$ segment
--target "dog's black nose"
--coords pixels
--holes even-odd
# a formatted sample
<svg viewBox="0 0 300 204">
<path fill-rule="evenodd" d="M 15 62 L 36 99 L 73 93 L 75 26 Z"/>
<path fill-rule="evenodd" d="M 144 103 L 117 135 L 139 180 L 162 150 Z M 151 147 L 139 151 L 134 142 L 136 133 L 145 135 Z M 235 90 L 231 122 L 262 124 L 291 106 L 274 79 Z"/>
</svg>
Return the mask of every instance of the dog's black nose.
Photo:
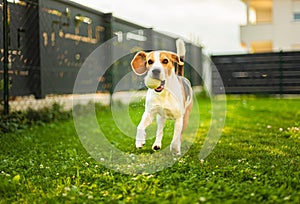
<svg viewBox="0 0 300 204">
<path fill-rule="evenodd" d="M 154 69 L 152 70 L 153 78 L 159 78 L 161 71 L 160 69 Z"/>
</svg>

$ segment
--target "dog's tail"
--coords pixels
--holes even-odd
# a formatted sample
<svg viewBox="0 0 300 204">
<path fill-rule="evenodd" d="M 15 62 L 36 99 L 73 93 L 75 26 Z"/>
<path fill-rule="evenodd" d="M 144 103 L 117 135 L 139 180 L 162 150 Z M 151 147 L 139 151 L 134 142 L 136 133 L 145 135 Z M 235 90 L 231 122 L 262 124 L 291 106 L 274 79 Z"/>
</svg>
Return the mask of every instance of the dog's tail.
<svg viewBox="0 0 300 204">
<path fill-rule="evenodd" d="M 176 42 L 177 53 L 179 57 L 181 62 L 184 62 L 185 54 L 186 50 L 185 48 L 185 44 L 183 40 L 181 39 L 177 39 Z M 181 63 L 182 65 L 177 64 L 177 69 L 176 74 L 179 76 L 184 76 L 184 63 Z"/>
</svg>

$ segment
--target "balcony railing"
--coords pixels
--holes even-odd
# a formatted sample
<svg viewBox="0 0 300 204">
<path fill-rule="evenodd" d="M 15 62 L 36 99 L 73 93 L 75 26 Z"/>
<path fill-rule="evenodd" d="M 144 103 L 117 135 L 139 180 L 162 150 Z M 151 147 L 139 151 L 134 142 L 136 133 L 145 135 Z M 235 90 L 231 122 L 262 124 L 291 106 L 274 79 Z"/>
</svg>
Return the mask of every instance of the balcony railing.
<svg viewBox="0 0 300 204">
<path fill-rule="evenodd" d="M 251 25 L 251 24 L 240 26 L 241 37 L 241 41 L 246 43 L 248 42 L 260 40 L 270 40 L 274 37 L 272 37 L 273 29 L 273 24 L 271 23 L 262 23 L 264 24 L 259 24 Z"/>
</svg>

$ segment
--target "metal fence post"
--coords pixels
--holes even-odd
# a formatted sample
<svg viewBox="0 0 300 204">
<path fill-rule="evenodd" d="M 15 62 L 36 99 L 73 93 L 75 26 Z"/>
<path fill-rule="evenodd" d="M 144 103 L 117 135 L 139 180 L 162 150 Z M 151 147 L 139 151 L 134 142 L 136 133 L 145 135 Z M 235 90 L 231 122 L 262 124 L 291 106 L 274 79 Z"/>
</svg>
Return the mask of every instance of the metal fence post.
<svg viewBox="0 0 300 204">
<path fill-rule="evenodd" d="M 280 91 L 279 89 L 280 93 L 280 97 L 282 97 L 283 93 L 283 52 L 284 51 L 280 50 L 279 55 L 279 61 L 280 59 L 279 66 L 280 71 L 279 69 L 280 75 L 280 85 L 279 83 L 280 87 Z"/>
<path fill-rule="evenodd" d="M 7 0 L 3 0 L 3 39 L 4 57 L 3 65 L 4 67 L 4 73 L 3 77 L 4 87 L 3 93 L 4 105 L 4 114 L 7 115 L 9 114 L 9 85 L 8 66 L 8 42 L 9 44 L 8 35 L 9 30 L 8 25 L 8 9 Z"/>
<path fill-rule="evenodd" d="M 113 37 L 113 18 L 112 13 L 108 13 L 104 15 L 105 25 L 105 42 L 109 40 Z M 113 90 L 114 86 L 113 77 L 112 69 L 108 69 L 108 73 L 107 75 L 109 82 L 110 103 L 112 103 L 112 98 Z M 109 45 L 109 49 L 107 51 L 107 56 L 106 61 L 107 59 L 108 64 L 110 64 L 112 60 L 113 49 L 114 49 L 112 45 L 108 44 Z"/>
</svg>

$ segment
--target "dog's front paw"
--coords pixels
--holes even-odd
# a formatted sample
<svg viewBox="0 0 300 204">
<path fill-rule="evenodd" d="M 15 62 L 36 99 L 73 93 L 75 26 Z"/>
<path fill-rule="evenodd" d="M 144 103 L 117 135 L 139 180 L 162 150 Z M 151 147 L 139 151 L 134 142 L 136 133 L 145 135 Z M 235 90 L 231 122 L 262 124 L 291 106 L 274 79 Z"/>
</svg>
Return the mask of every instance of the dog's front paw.
<svg viewBox="0 0 300 204">
<path fill-rule="evenodd" d="M 180 156 L 181 155 L 180 146 L 178 145 L 171 144 L 170 146 L 170 150 L 173 155 L 176 156 Z"/>
<path fill-rule="evenodd" d="M 154 143 L 152 147 L 153 150 L 156 151 L 161 149 L 161 144 Z"/>
<path fill-rule="evenodd" d="M 140 149 L 145 145 L 145 141 L 140 141 L 136 140 L 136 144 L 135 142 L 136 146 L 137 147 L 135 148 Z"/>
<path fill-rule="evenodd" d="M 146 140 L 146 134 L 145 130 L 138 130 L 137 132 L 136 139 L 136 143 L 135 141 L 136 147 L 137 149 L 141 149 L 145 144 Z"/>
</svg>

